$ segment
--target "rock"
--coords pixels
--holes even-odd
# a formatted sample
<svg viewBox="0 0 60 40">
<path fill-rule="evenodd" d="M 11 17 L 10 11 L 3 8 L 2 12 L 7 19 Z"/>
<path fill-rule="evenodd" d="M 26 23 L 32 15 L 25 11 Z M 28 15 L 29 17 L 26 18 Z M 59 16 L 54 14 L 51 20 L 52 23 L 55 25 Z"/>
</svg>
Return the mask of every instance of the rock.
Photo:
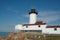
<svg viewBox="0 0 60 40">
<path fill-rule="evenodd" d="M 16 33 L 11 33 L 4 39 L 7 40 L 24 40 L 25 38 L 25 36 L 23 32 L 20 32 Z"/>
<path fill-rule="evenodd" d="M 4 40 L 4 38 L 0 36 L 0 40 Z"/>
</svg>

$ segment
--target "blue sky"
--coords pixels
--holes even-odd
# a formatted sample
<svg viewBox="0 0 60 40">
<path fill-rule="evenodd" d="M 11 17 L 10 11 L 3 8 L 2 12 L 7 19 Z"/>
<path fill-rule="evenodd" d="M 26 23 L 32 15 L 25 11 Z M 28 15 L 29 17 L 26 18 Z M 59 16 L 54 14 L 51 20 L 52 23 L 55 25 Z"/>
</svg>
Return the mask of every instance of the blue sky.
<svg viewBox="0 0 60 40">
<path fill-rule="evenodd" d="M 32 7 L 33 5 L 34 7 L 38 12 L 38 15 L 37 20 L 40 21 L 46 22 L 48 25 L 60 25 L 60 0 L 0 0 L 0 31 L 9 32 L 14 31 L 14 26 L 17 24 L 22 24 L 29 23 L 29 14 L 28 14 L 30 10 Z"/>
</svg>

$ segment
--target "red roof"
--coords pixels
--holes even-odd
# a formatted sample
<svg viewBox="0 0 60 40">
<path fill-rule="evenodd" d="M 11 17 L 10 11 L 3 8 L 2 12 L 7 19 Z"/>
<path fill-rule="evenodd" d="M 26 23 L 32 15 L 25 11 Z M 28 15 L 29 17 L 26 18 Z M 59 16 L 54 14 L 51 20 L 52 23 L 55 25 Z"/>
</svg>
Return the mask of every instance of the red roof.
<svg viewBox="0 0 60 40">
<path fill-rule="evenodd" d="M 23 24 L 23 26 L 27 26 L 34 25 L 44 25 L 47 24 L 42 22 L 42 21 L 38 22 L 34 23 L 36 24 Z"/>
<path fill-rule="evenodd" d="M 47 23 L 44 23 L 41 21 L 37 22 L 34 24 L 41 25 L 45 25 Z"/>
<path fill-rule="evenodd" d="M 48 26 L 45 28 L 60 28 L 60 26 Z"/>
</svg>

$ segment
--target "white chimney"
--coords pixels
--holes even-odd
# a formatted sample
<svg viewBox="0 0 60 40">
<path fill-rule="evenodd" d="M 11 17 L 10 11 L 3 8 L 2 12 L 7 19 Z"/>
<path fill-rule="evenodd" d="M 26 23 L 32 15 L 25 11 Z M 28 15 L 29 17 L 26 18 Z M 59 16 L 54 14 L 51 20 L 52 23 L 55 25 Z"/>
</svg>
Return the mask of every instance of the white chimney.
<svg viewBox="0 0 60 40">
<path fill-rule="evenodd" d="M 37 15 L 38 13 L 34 10 L 36 9 L 31 9 L 31 12 L 29 12 L 30 18 L 30 22 L 29 20 L 30 24 L 35 24 L 36 22 Z"/>
</svg>

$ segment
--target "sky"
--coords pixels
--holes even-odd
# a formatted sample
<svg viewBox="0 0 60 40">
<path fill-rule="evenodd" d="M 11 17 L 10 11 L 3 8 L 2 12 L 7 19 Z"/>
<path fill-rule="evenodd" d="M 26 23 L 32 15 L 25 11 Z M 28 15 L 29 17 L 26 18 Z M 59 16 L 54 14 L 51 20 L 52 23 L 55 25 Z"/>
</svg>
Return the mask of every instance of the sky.
<svg viewBox="0 0 60 40">
<path fill-rule="evenodd" d="M 47 23 L 47 25 L 60 25 L 60 0 L 0 0 L 0 32 L 10 32 L 15 31 L 15 25 L 18 24 L 23 24 L 27 23 L 25 24 L 29 23 L 29 13 L 32 7 L 34 7 L 38 13 L 37 20 L 38 21 L 42 21 Z"/>
</svg>

